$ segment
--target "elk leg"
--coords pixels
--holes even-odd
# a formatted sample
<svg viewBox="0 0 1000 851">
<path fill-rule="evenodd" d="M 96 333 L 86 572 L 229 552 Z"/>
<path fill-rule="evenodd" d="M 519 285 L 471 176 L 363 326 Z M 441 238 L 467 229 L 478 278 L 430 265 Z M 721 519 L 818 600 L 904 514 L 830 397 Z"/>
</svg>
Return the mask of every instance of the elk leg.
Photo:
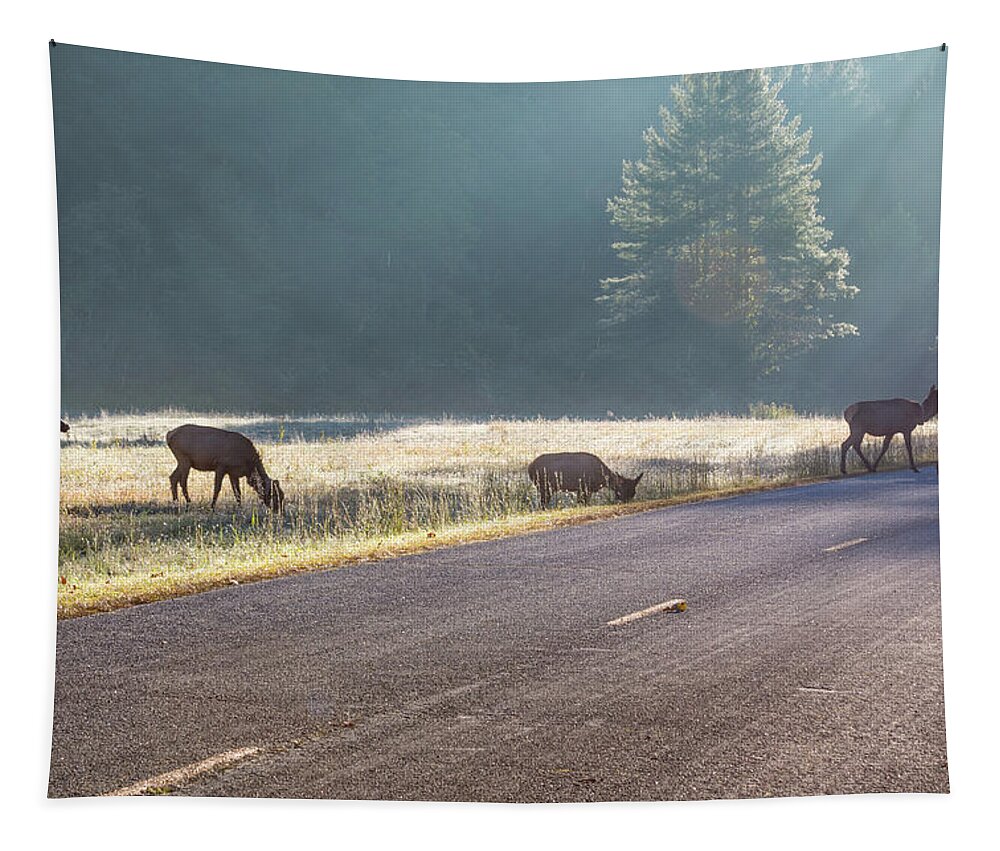
<svg viewBox="0 0 1000 851">
<path fill-rule="evenodd" d="M 221 469 L 215 472 L 215 477 L 213 495 L 211 505 L 212 510 L 214 510 L 218 496 L 221 490 L 222 484 L 226 474 Z"/>
<path fill-rule="evenodd" d="M 881 450 L 874 462 L 872 466 L 873 470 L 877 470 L 877 467 L 883 457 L 886 453 L 895 434 L 890 434 L 885 436 Z"/>
<path fill-rule="evenodd" d="M 186 501 L 190 502 L 187 490 L 187 478 L 190 467 L 179 463 L 175 470 L 171 473 L 170 478 L 172 501 L 178 502 L 178 485 L 180 485 L 184 494 Z"/>
<path fill-rule="evenodd" d="M 585 505 L 589 505 L 590 495 L 589 491 L 585 488 L 583 488 L 577 492 L 577 500 L 579 504 Z"/>
<path fill-rule="evenodd" d="M 541 480 L 542 508 L 548 508 L 560 488 L 560 477 L 552 474 L 549 471 L 543 470 L 543 475 Z"/>
<path fill-rule="evenodd" d="M 912 451 L 911 432 L 904 432 L 903 435 L 904 441 L 909 458 L 911 469 L 915 472 L 919 472 L 919 470 L 915 464 Z"/>
<path fill-rule="evenodd" d="M 238 477 L 234 473 L 230 473 L 229 477 L 232 488 L 237 504 L 241 504 L 241 495 L 239 481 Z"/>
<path fill-rule="evenodd" d="M 860 446 L 863 435 L 855 441 L 853 447 L 869 472 L 874 472 L 873 468 L 864 455 Z"/>
<path fill-rule="evenodd" d="M 864 437 L 864 432 L 856 434 L 853 430 L 849 437 L 842 443 L 841 470 L 842 474 L 846 474 L 846 455 L 850 448 L 853 448 L 869 472 L 873 472 L 873 468 L 864 455 L 860 447 L 862 441 Z"/>
<path fill-rule="evenodd" d="M 840 470 L 842 475 L 846 475 L 847 471 L 846 466 L 846 462 L 847 454 L 852 445 L 852 436 L 850 436 L 841 444 L 841 453 Z"/>
<path fill-rule="evenodd" d="M 539 489 L 540 505 L 542 509 L 547 508 L 551 495 L 547 482 L 543 480 L 539 484 Z"/>
<path fill-rule="evenodd" d="M 187 503 L 190 504 L 191 500 L 188 490 L 188 479 L 190 471 L 190 466 L 186 466 L 181 472 L 180 483 L 183 494 Z"/>
</svg>

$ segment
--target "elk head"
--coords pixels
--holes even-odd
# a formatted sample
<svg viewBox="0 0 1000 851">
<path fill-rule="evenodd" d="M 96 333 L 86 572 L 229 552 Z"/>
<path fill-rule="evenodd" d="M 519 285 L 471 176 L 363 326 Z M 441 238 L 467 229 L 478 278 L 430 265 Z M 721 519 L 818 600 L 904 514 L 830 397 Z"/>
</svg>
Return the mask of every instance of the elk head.
<svg viewBox="0 0 1000 851">
<path fill-rule="evenodd" d="M 644 474 L 640 473 L 637 477 L 633 479 L 621 477 L 614 488 L 617 498 L 623 502 L 629 502 L 634 498 L 638 484 Z"/>
<path fill-rule="evenodd" d="M 266 474 L 254 471 L 246 478 L 249 484 L 268 508 L 275 512 L 280 512 L 283 508 L 285 495 L 278 480 L 272 480 Z"/>
</svg>

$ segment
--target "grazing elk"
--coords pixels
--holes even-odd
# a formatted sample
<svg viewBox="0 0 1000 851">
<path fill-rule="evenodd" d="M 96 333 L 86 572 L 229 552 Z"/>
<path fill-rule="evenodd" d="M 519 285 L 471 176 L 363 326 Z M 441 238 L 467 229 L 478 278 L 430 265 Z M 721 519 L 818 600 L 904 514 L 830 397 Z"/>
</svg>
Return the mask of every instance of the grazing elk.
<svg viewBox="0 0 1000 851">
<path fill-rule="evenodd" d="M 187 502 L 191 502 L 187 487 L 188 475 L 192 468 L 199 471 L 212 471 L 216 474 L 211 505 L 214 509 L 224 478 L 228 475 L 237 503 L 241 501 L 239 479 L 243 477 L 269 508 L 276 512 L 281 511 L 284 501 L 284 493 L 277 480 L 272 480 L 265 471 L 259 453 L 251 441 L 242 434 L 205 426 L 186 424 L 169 431 L 166 436 L 168 446 L 179 464 L 170 476 L 172 499 L 178 502 L 178 484 Z"/>
<path fill-rule="evenodd" d="M 888 449 L 894 435 L 902 433 L 908 455 L 911 469 L 919 473 L 913 458 L 911 436 L 915 427 L 924 423 L 938 414 L 938 395 L 936 385 L 932 385 L 926 398 L 922 403 L 900 398 L 886 400 L 864 401 L 851 404 L 844 412 L 844 417 L 850 428 L 850 435 L 841 445 L 841 473 L 846 475 L 846 456 L 852 446 L 870 473 L 874 472 Z M 862 452 L 861 444 L 866 434 L 884 437 L 882 448 L 873 464 L 869 463 Z"/>
<path fill-rule="evenodd" d="M 637 486 L 643 474 L 633 479 L 624 477 L 614 472 L 594 454 L 579 452 L 541 454 L 528 465 L 528 475 L 538 490 L 542 508 L 546 507 L 553 493 L 560 490 L 576 492 L 578 501 L 587 504 L 590 496 L 605 487 L 612 489 L 617 499 L 626 503 L 634 497 Z"/>
<path fill-rule="evenodd" d="M 60 419 L 60 433 L 66 433 L 70 431 L 70 427 L 68 423 Z"/>
</svg>

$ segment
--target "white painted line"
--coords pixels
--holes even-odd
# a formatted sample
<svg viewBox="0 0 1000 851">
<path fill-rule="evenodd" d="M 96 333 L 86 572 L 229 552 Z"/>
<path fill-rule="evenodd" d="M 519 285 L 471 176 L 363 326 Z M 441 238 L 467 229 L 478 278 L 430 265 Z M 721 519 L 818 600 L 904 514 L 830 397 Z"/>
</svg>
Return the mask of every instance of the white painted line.
<svg viewBox="0 0 1000 851">
<path fill-rule="evenodd" d="M 606 626 L 618 626 L 627 624 L 638 619 L 662 612 L 684 612 L 687 608 L 687 604 L 685 600 L 681 599 L 673 599 L 647 608 L 643 610 L 634 612 L 613 620 L 607 622 Z"/>
<path fill-rule="evenodd" d="M 104 797 L 138 796 L 151 789 L 162 787 L 176 787 L 189 782 L 200 775 L 219 768 L 229 766 L 258 753 L 262 750 L 257 747 L 248 747 L 218 754 L 196 763 L 191 764 L 107 793 Z"/>
<path fill-rule="evenodd" d="M 811 693 L 833 695 L 848 695 L 853 694 L 853 692 L 836 689 L 824 686 L 800 686 L 797 691 Z"/>
<path fill-rule="evenodd" d="M 863 538 L 854 539 L 823 549 L 823 552 L 836 552 L 868 541 L 868 538 L 862 537 Z"/>
</svg>

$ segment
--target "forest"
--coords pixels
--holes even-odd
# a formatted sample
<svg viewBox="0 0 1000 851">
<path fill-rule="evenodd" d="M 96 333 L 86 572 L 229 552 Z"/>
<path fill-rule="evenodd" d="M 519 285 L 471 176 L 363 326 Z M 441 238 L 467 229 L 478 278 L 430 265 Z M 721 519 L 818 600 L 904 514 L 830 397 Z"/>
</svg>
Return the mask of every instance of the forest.
<svg viewBox="0 0 1000 851">
<path fill-rule="evenodd" d="M 772 403 L 802 412 L 835 413 L 857 398 L 922 395 L 936 378 L 938 265 L 945 54 L 939 48 L 824 64 L 674 77 L 510 84 L 416 82 L 328 76 L 165 58 L 59 44 L 51 48 L 60 256 L 62 408 L 67 415 L 177 408 L 218 411 L 489 416 L 630 416 L 747 412 L 749 406 Z"/>
</svg>

